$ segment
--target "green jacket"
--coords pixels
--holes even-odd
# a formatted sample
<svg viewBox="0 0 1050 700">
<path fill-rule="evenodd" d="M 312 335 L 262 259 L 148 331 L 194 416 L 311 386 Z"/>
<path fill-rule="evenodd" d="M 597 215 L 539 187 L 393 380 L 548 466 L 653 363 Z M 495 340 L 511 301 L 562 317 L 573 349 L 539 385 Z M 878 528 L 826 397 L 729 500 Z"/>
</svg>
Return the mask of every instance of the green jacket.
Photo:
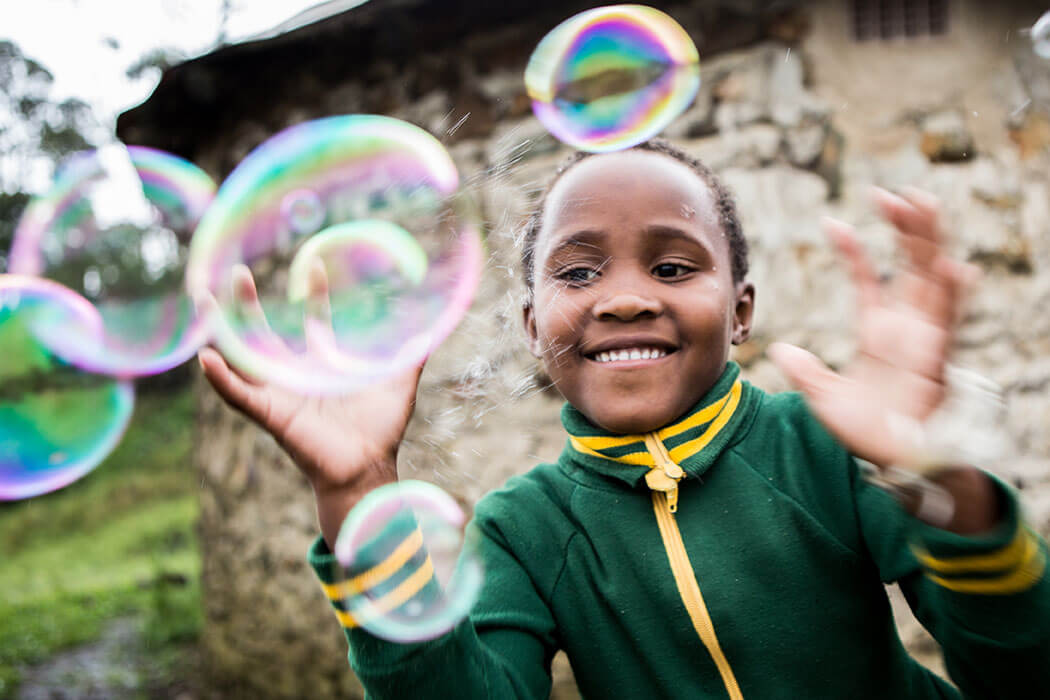
<svg viewBox="0 0 1050 700">
<path fill-rule="evenodd" d="M 551 689 L 550 662 L 557 649 L 566 650 L 582 695 L 593 698 L 957 698 L 960 693 L 909 657 L 898 638 L 883 583 L 898 582 L 919 619 L 943 646 L 948 672 L 966 697 L 1029 697 L 1050 687 L 1050 583 L 1044 575 L 1047 545 L 1021 522 L 1017 499 L 1000 485 L 1006 517 L 994 533 L 968 539 L 909 519 L 891 496 L 864 481 L 850 455 L 815 420 L 798 394 L 768 395 L 738 378 L 739 368 L 733 364 L 687 417 L 649 436 L 612 436 L 595 427 L 568 404 L 562 414 L 570 439 L 559 460 L 513 478 L 478 503 L 472 524 L 486 572 L 484 588 L 469 618 L 447 634 L 428 642 L 395 645 L 361 630 L 343 603 L 331 555 L 319 538 L 309 557 L 348 632 L 351 664 L 372 698 L 547 698 Z M 386 579 L 378 586 L 423 599 L 436 594 L 418 575 L 426 559 L 403 526 L 390 528 L 368 564 L 350 576 Z"/>
</svg>

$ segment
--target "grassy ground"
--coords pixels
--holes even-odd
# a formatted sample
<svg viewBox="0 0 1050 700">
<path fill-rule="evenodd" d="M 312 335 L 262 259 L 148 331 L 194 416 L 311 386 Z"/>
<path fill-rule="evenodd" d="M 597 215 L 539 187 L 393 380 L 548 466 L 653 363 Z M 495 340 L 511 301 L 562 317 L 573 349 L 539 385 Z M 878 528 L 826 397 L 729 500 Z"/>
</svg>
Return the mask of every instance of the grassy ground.
<svg viewBox="0 0 1050 700">
<path fill-rule="evenodd" d="M 140 688 L 165 684 L 197 636 L 201 618 L 198 587 L 199 559 L 194 527 L 197 519 L 196 485 L 191 465 L 193 401 L 189 387 L 140 397 L 130 427 L 118 449 L 91 474 L 61 491 L 31 500 L 0 505 L 0 683 L 0 699 L 13 697 L 26 667 L 46 661 L 60 650 L 95 640 L 116 620 L 134 620 L 139 635 L 136 657 L 128 663 L 142 668 Z"/>
</svg>

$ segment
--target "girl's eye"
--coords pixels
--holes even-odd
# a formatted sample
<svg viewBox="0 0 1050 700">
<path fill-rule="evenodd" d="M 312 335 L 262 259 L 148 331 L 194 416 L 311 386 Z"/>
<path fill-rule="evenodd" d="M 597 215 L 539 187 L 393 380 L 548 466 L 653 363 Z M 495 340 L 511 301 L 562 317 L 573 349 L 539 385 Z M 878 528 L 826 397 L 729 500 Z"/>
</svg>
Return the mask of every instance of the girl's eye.
<svg viewBox="0 0 1050 700">
<path fill-rule="evenodd" d="M 689 273 L 692 268 L 676 263 L 662 263 L 653 268 L 653 274 L 661 278 L 673 278 L 683 276 Z"/>
<path fill-rule="evenodd" d="M 598 271 L 594 269 L 586 267 L 574 267 L 558 273 L 557 277 L 561 280 L 570 283 L 582 283 L 591 281 L 597 277 Z"/>
</svg>

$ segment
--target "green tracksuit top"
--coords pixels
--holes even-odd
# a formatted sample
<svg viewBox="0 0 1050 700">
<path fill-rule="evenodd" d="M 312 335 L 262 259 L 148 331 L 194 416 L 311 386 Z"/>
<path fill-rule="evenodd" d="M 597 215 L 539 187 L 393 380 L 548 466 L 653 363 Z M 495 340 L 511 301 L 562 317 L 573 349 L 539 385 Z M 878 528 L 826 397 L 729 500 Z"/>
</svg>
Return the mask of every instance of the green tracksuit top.
<svg viewBox="0 0 1050 700">
<path fill-rule="evenodd" d="M 562 413 L 569 440 L 557 463 L 540 465 L 480 500 L 470 526 L 487 573 L 482 592 L 468 619 L 437 640 L 408 644 L 389 643 L 356 626 L 330 554 L 319 537 L 309 556 L 348 634 L 351 664 L 371 698 L 547 698 L 551 689 L 550 664 L 555 651 L 565 649 L 584 698 L 958 698 L 1034 698 L 1050 689 L 1050 583 L 1044 574 L 1047 545 L 1022 522 L 1016 497 L 999 483 L 1005 516 L 994 533 L 964 538 L 908 518 L 891 496 L 864 481 L 850 455 L 817 422 L 797 393 L 769 395 L 739 379 L 739 368 L 733 363 L 689 415 L 647 436 L 616 436 L 598 429 L 568 404 Z M 351 589 L 363 582 L 402 600 L 436 595 L 414 527 L 403 522 L 388 527 L 371 557 L 350 573 Z M 898 638 L 883 583 L 898 582 L 919 619 L 941 643 L 956 690 L 911 659 Z"/>
</svg>

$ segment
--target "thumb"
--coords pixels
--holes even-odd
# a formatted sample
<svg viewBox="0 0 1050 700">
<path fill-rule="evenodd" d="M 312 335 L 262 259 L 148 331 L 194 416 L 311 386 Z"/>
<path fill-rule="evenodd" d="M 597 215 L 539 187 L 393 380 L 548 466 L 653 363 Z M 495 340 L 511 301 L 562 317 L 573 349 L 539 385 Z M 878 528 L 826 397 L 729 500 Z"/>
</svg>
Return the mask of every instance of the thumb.
<svg viewBox="0 0 1050 700">
<path fill-rule="evenodd" d="M 806 396 L 807 400 L 818 402 L 828 397 L 838 385 L 845 380 L 826 366 L 816 355 L 796 346 L 777 342 L 768 347 L 767 354 L 787 378 L 792 385 Z"/>
</svg>

